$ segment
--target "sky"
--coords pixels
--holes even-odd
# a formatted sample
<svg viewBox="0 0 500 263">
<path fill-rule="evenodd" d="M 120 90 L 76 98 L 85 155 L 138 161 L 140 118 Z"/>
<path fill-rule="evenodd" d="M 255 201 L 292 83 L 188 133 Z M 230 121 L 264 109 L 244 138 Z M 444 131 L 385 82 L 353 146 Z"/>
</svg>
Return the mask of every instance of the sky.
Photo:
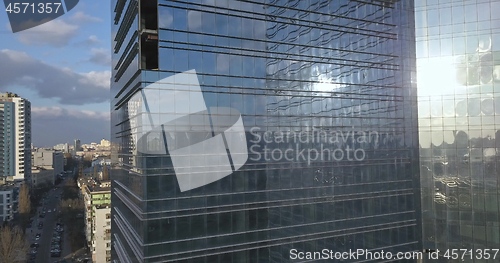
<svg viewBox="0 0 500 263">
<path fill-rule="evenodd" d="M 110 135 L 109 96 L 110 71 L 111 67 L 110 5 L 109 1 L 95 0 L 80 0 L 77 6 L 64 15 L 42 25 L 13 34 L 3 4 L 0 10 L 0 92 L 11 91 L 30 101 L 32 109 L 32 144 L 37 147 L 45 147 L 67 142 L 72 144 L 75 139 L 80 139 L 82 143 L 99 142 L 102 138 L 109 139 Z"/>
</svg>

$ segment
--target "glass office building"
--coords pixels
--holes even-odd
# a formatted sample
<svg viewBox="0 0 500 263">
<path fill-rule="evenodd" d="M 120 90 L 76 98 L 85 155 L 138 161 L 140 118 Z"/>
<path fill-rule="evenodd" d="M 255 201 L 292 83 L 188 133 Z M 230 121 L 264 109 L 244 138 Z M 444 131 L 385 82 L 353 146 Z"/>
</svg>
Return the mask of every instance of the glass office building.
<svg viewBox="0 0 500 263">
<path fill-rule="evenodd" d="M 414 1 L 280 0 L 229 1 L 225 0 L 148 1 L 112 0 L 113 64 L 111 106 L 113 167 L 112 174 L 112 258 L 114 262 L 272 262 L 315 261 L 319 259 L 300 259 L 298 252 L 317 252 L 326 249 L 336 252 L 363 249 L 396 253 L 421 250 L 417 99 L 415 78 Z M 171 139 L 193 142 L 195 136 L 172 124 L 188 111 L 201 108 L 210 111 L 209 124 L 198 118 L 200 127 L 212 127 L 216 116 L 228 117 L 218 108 L 229 108 L 240 114 L 246 148 L 244 154 L 236 157 L 226 134 L 223 151 L 230 153 L 230 174 L 212 182 L 184 188 L 179 176 L 177 146 Z M 185 91 L 175 79 L 191 78 L 189 96 L 178 95 Z M 378 258 L 361 257 L 343 262 L 381 262 Z M 221 135 L 213 131 L 206 134 L 204 139 L 211 140 Z M 207 168 L 207 174 L 219 168 L 216 164 Z M 207 154 L 198 160 L 206 161 L 213 157 Z M 199 84 L 201 97 L 192 89 Z M 245 156 L 244 163 L 237 163 L 240 156 Z"/>
<path fill-rule="evenodd" d="M 486 249 L 496 249 L 500 248 L 499 185 L 500 117 L 500 19 L 500 1 L 430 1 L 416 0 L 416 27 L 420 155 L 422 188 L 423 228 L 423 242 L 425 248 L 438 249 L 443 253 L 448 249 L 465 249 L 465 254 L 460 253 L 460 259 L 463 255 L 466 262 L 498 262 L 499 255 L 495 258 L 479 255 Z M 447 258 L 441 257 L 441 262 L 449 262 Z"/>
</svg>

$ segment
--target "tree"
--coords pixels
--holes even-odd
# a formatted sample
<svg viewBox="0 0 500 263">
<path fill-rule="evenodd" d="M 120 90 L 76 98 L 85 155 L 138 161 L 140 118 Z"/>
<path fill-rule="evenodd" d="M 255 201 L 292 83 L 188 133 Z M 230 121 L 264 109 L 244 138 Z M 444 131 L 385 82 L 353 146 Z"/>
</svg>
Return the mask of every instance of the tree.
<svg viewBox="0 0 500 263">
<path fill-rule="evenodd" d="M 79 195 L 79 189 L 76 184 L 73 180 L 67 180 L 64 185 L 62 191 L 62 199 L 78 199 Z"/>
<path fill-rule="evenodd" d="M 64 199 L 59 203 L 61 213 L 64 223 L 67 227 L 67 232 L 70 240 L 70 244 L 73 252 L 85 245 L 85 233 L 83 232 L 85 225 L 84 219 L 80 219 L 79 215 L 83 215 L 84 211 L 84 202 L 80 199 Z"/>
<path fill-rule="evenodd" d="M 64 155 L 65 163 L 64 170 L 67 171 L 73 171 L 73 170 L 77 164 L 75 160 L 70 153 L 65 153 Z"/>
<path fill-rule="evenodd" d="M 77 198 L 73 199 L 67 199 L 61 200 L 59 205 L 63 213 L 65 212 L 69 213 L 74 212 L 81 210 L 83 210 L 84 206 L 83 207 L 83 202 Z"/>
<path fill-rule="evenodd" d="M 83 163 L 81 160 L 78 164 L 78 178 L 82 178 L 83 176 Z"/>
<path fill-rule="evenodd" d="M 39 206 L 41 200 L 43 195 L 53 188 L 48 184 L 50 183 L 45 182 L 40 185 L 40 186 L 36 188 L 32 188 L 30 198 L 32 207 L 36 207 Z"/>
<path fill-rule="evenodd" d="M 26 183 L 21 186 L 19 194 L 19 210 L 20 222 L 22 227 L 25 228 L 30 217 L 31 209 L 31 202 L 29 190 L 27 185 Z"/>
<path fill-rule="evenodd" d="M 26 255 L 28 251 L 28 244 L 25 239 L 23 231 L 18 227 L 3 226 L 0 230 L 0 263 L 9 263 L 26 262 Z"/>
</svg>

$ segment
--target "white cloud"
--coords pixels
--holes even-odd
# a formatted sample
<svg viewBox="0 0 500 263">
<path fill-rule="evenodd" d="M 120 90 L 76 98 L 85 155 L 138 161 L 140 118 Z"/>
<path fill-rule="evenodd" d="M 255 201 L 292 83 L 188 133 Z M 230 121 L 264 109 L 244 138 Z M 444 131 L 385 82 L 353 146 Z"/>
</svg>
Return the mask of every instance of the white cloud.
<svg viewBox="0 0 500 263">
<path fill-rule="evenodd" d="M 17 33 L 18 39 L 21 43 L 28 45 L 49 45 L 57 47 L 61 47 L 67 45 L 70 40 L 77 34 L 78 26 L 67 23 L 60 19 L 57 19 L 29 29 L 22 31 Z"/>
<path fill-rule="evenodd" d="M 55 98 L 62 104 L 68 104 L 79 105 L 104 102 L 109 100 L 109 93 L 110 79 L 111 75 L 110 71 L 93 71 L 85 73 L 78 73 L 66 68 L 61 68 L 50 65 L 35 59 L 22 52 L 10 50 L 0 50 L 0 76 L 3 86 L 8 87 L 14 85 L 19 85 L 37 92 L 40 97 L 45 98 Z"/>
<path fill-rule="evenodd" d="M 159 21 L 159 27 L 164 28 L 169 28 L 173 21 L 173 17 L 171 13 L 166 9 L 160 9 L 159 12 L 158 23 Z"/>
<path fill-rule="evenodd" d="M 216 61 L 217 71 L 218 73 L 227 74 L 229 73 L 230 57 L 230 55 L 226 54 L 217 54 L 216 59 L 218 60 Z"/>
<path fill-rule="evenodd" d="M 70 18 L 71 21 L 79 24 L 88 22 L 93 23 L 102 22 L 102 19 L 88 15 L 81 11 L 77 12 L 72 16 Z"/>
<path fill-rule="evenodd" d="M 87 40 L 93 43 L 98 43 L 100 42 L 97 36 L 93 35 L 89 36 Z"/>
<path fill-rule="evenodd" d="M 109 138 L 110 134 L 110 116 L 109 112 L 104 112 L 83 110 L 71 109 L 59 107 L 32 107 L 32 140 L 35 146 L 52 146 L 59 143 L 72 142 L 75 138 L 79 138 L 84 142 L 89 142 L 98 140 L 102 138 Z"/>
<path fill-rule="evenodd" d="M 74 44 L 79 47 L 84 47 L 86 48 L 96 46 L 102 44 L 102 41 L 95 35 L 90 35 L 85 39 L 77 42 L 77 43 Z"/>
<path fill-rule="evenodd" d="M 188 11 L 187 18 L 188 16 L 188 28 L 191 30 L 201 28 L 202 24 L 202 13 L 199 11 Z"/>
<path fill-rule="evenodd" d="M 109 112 L 104 112 L 85 110 L 66 109 L 61 107 L 54 106 L 52 107 L 32 107 L 31 109 L 33 118 L 50 118 L 66 116 L 71 117 L 78 119 L 95 119 L 108 121 L 110 120 L 110 116 Z"/>
<path fill-rule="evenodd" d="M 110 80 L 111 76 L 109 71 L 92 71 L 90 72 L 80 74 L 84 77 L 79 79 L 79 82 L 85 85 L 89 85 L 97 87 L 100 87 L 104 89 L 109 89 L 110 85 Z"/>
</svg>

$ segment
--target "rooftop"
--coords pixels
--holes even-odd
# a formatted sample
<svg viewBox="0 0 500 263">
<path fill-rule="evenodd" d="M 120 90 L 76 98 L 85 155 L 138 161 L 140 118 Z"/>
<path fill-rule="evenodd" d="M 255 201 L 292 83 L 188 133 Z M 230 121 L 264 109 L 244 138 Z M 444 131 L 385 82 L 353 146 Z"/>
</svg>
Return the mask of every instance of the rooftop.
<svg viewBox="0 0 500 263">
<path fill-rule="evenodd" d="M 0 185 L 0 191 L 9 191 L 13 189 L 19 187 L 16 184 L 12 183 L 6 183 L 8 184 Z"/>
<path fill-rule="evenodd" d="M 20 96 L 18 94 L 10 92 L 6 92 L 4 93 L 0 92 L 0 98 L 20 98 Z"/>
<path fill-rule="evenodd" d="M 101 181 L 94 179 L 96 178 L 88 177 L 84 177 L 79 179 L 78 184 L 79 182 L 80 187 L 88 189 L 87 191 L 91 193 L 104 192 L 110 192 L 111 190 L 111 183 L 109 180 Z"/>
</svg>

